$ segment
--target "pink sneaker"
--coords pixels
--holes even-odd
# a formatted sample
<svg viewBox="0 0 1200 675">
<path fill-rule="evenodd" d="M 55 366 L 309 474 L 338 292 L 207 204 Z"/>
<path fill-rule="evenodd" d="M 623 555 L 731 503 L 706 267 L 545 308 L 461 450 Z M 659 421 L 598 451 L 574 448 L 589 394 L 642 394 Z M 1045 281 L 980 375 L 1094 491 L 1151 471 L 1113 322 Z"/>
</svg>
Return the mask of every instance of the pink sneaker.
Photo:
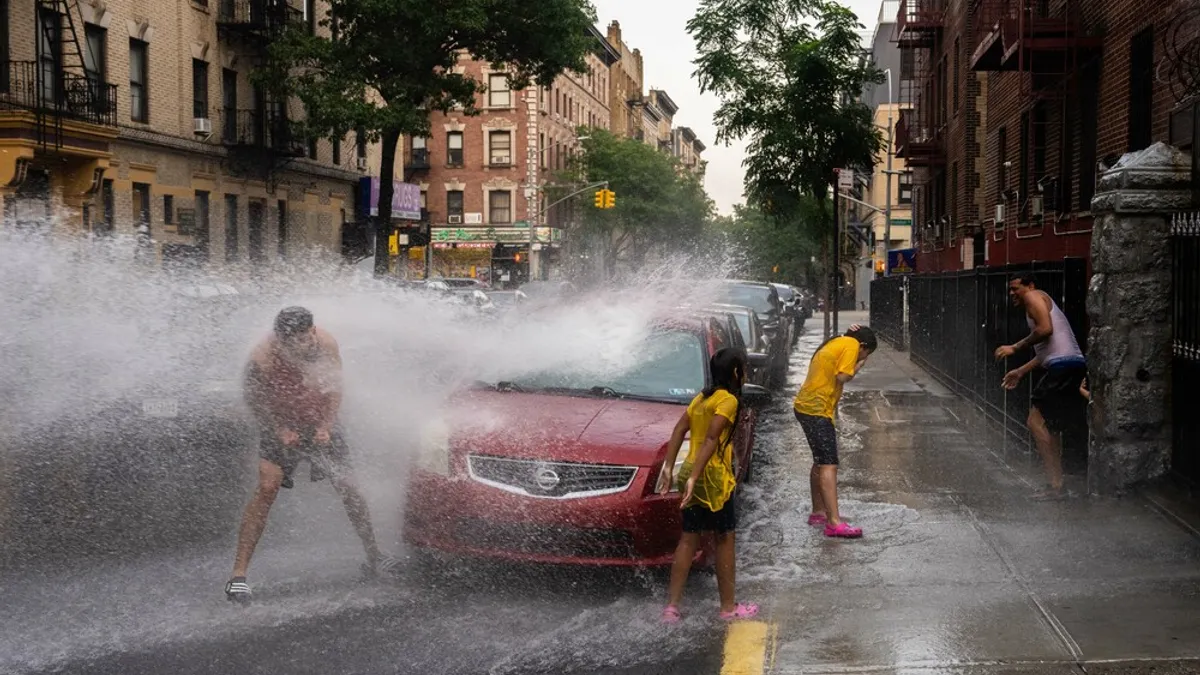
<svg viewBox="0 0 1200 675">
<path fill-rule="evenodd" d="M 681 621 L 681 614 L 678 608 L 673 605 L 669 605 L 664 608 L 661 617 L 662 622 L 666 624 L 675 624 Z"/>
<path fill-rule="evenodd" d="M 812 513 L 808 518 L 808 526 L 824 526 L 827 522 L 827 516 L 822 513 Z"/>
<path fill-rule="evenodd" d="M 828 523 L 825 526 L 824 533 L 826 537 L 843 538 L 859 538 L 863 536 L 863 529 L 855 527 L 843 522 L 835 526 Z"/>
<path fill-rule="evenodd" d="M 738 603 L 733 611 L 727 612 L 721 611 L 718 616 L 723 620 L 728 621 L 750 619 L 756 616 L 759 611 L 759 605 L 752 603 Z"/>
</svg>

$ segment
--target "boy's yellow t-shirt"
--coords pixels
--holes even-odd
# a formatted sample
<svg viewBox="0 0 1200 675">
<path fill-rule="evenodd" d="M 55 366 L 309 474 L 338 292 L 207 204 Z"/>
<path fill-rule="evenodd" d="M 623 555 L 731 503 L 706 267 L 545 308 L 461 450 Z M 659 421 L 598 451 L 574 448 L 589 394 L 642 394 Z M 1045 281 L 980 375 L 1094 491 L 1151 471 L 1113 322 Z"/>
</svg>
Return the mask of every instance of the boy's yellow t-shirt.
<svg viewBox="0 0 1200 675">
<path fill-rule="evenodd" d="M 690 440 L 688 454 L 679 472 L 678 485 L 681 492 L 685 489 L 685 485 L 691 474 L 694 462 L 708 434 L 710 424 L 718 414 L 730 422 L 721 433 L 719 445 L 705 467 L 703 475 L 698 479 L 693 492 L 693 499 L 687 506 L 700 505 L 714 512 L 721 510 L 732 494 L 737 483 L 733 470 L 733 455 L 731 435 L 738 411 L 738 399 L 725 389 L 719 389 L 707 398 L 703 393 L 696 396 L 688 407 L 687 412 L 690 422 Z"/>
<path fill-rule="evenodd" d="M 860 343 L 853 337 L 841 336 L 831 340 L 818 350 L 811 363 L 804 383 L 794 400 L 794 410 L 802 414 L 834 419 L 836 408 L 842 394 L 843 386 L 837 379 L 837 375 L 842 374 L 853 375 L 859 357 Z"/>
</svg>

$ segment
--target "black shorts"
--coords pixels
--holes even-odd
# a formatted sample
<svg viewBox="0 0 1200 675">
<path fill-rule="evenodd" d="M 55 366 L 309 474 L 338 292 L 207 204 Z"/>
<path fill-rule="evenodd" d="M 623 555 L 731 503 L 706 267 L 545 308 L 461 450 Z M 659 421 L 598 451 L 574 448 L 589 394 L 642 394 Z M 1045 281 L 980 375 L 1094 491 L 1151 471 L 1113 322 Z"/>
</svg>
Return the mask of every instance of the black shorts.
<svg viewBox="0 0 1200 675">
<path fill-rule="evenodd" d="M 712 532 L 723 533 L 736 531 L 737 519 L 733 496 L 731 495 L 729 499 L 719 511 L 714 512 L 702 505 L 694 505 L 682 510 L 683 532 L 690 533 Z"/>
<path fill-rule="evenodd" d="M 1087 401 L 1080 392 L 1080 387 L 1087 374 L 1086 364 L 1071 364 L 1046 368 L 1032 389 L 1031 402 L 1041 413 L 1049 429 L 1054 433 L 1071 432 L 1087 426 Z"/>
<path fill-rule="evenodd" d="M 814 458 L 814 464 L 821 465 L 839 465 L 839 460 L 836 431 L 832 419 L 825 417 L 808 415 L 797 412 L 794 414 L 802 427 Z"/>
<path fill-rule="evenodd" d="M 297 466 L 304 460 L 309 461 L 314 470 L 314 479 L 323 474 L 336 478 L 348 475 L 350 467 L 348 446 L 340 429 L 335 427 L 330 434 L 330 442 L 326 444 L 316 444 L 313 439 L 316 430 L 311 428 L 298 430 L 300 441 L 291 447 L 284 446 L 273 430 L 263 429 L 260 433 L 259 455 L 263 459 L 277 465 L 283 470 L 285 481 L 290 484 L 290 479 Z"/>
</svg>

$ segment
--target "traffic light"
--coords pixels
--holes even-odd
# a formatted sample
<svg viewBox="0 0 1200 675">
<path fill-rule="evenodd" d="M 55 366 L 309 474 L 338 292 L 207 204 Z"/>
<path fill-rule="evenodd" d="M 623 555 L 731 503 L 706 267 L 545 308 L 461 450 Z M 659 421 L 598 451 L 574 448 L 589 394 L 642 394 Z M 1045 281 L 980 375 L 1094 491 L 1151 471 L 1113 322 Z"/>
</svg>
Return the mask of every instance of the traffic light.
<svg viewBox="0 0 1200 675">
<path fill-rule="evenodd" d="M 596 208 L 601 209 L 605 208 L 606 196 L 606 190 L 600 190 L 595 193 L 594 204 Z"/>
<path fill-rule="evenodd" d="M 520 263 L 522 259 L 522 255 L 518 252 L 514 254 L 514 262 L 516 263 Z"/>
<path fill-rule="evenodd" d="M 615 204 L 615 192 L 606 189 L 604 192 L 605 200 L 604 204 L 604 208 L 609 209 L 614 208 Z"/>
</svg>

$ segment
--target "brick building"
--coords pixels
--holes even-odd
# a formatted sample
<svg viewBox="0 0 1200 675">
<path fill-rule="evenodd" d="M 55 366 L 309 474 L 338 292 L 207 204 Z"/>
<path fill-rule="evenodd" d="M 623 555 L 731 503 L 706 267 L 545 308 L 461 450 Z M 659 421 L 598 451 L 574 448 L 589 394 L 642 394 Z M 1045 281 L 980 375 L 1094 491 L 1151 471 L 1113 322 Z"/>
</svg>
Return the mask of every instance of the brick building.
<svg viewBox="0 0 1200 675">
<path fill-rule="evenodd" d="M 610 45 L 619 55 L 619 59 L 611 69 L 609 99 L 610 97 L 611 131 L 618 136 L 629 138 L 638 136 L 643 127 L 641 108 L 644 102 L 643 89 L 644 63 L 640 49 L 631 49 L 623 40 L 619 21 L 612 21 L 607 30 L 607 40 Z"/>
<path fill-rule="evenodd" d="M 356 183 L 370 169 L 370 150 L 348 138 L 335 141 L 292 138 L 286 120 L 302 113 L 291 106 L 268 100 L 249 80 L 271 37 L 288 21 L 305 21 L 314 32 L 325 2 L 301 0 L 294 6 L 280 0 L 181 0 L 172 2 L 29 0 L 0 0 L 0 183 L 6 220 L 35 224 L 52 212 L 58 225 L 95 234 L 149 232 L 162 258 L 187 257 L 215 263 L 270 262 L 302 249 L 316 249 L 334 258 L 343 248 L 343 225 L 353 219 Z"/>
<path fill-rule="evenodd" d="M 609 103 L 613 84 L 610 70 L 621 56 L 596 29 L 591 29 L 600 49 L 589 55 L 587 73 L 561 75 L 550 88 L 534 87 L 519 91 L 509 89 L 507 73 L 492 69 L 491 65 L 464 54 L 455 69 L 484 83 L 488 89 L 477 102 L 480 115 L 438 114 L 433 118 L 431 137 L 404 139 L 404 173 L 408 181 L 418 183 L 431 224 L 432 251 L 419 246 L 409 251 L 409 274 L 418 277 L 428 261 L 432 276 L 472 276 L 511 285 L 531 275 L 535 278 L 546 276 L 561 254 L 562 231 L 570 220 L 570 208 L 546 209 L 545 184 L 567 166 L 579 147 L 578 128 L 611 128 L 613 123 Z M 535 238 L 531 247 L 530 226 Z"/>
<path fill-rule="evenodd" d="M 897 128 L 897 154 L 914 167 L 914 235 L 919 247 L 918 268 L 923 272 L 1089 256 L 1091 224 L 1090 205 L 1099 173 L 1123 153 L 1171 139 L 1170 122 L 1176 102 L 1171 93 L 1171 70 L 1164 55 L 1173 4 L 1150 0 L 902 0 L 895 35 L 902 52 L 901 101 L 909 105 Z"/>
</svg>

